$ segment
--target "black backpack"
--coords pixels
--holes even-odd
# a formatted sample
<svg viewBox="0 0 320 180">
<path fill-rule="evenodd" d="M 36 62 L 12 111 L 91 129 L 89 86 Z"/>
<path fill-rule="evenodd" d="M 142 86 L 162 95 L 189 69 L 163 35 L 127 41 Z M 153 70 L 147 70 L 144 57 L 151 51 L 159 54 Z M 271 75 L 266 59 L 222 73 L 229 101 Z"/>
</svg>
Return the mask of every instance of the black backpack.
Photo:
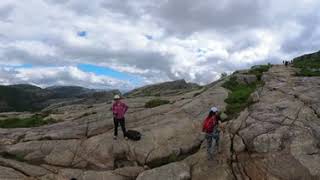
<svg viewBox="0 0 320 180">
<path fill-rule="evenodd" d="M 137 141 L 141 139 L 141 133 L 137 131 L 133 130 L 128 130 L 126 133 L 126 137 L 127 135 L 128 139 L 132 140 Z"/>
</svg>

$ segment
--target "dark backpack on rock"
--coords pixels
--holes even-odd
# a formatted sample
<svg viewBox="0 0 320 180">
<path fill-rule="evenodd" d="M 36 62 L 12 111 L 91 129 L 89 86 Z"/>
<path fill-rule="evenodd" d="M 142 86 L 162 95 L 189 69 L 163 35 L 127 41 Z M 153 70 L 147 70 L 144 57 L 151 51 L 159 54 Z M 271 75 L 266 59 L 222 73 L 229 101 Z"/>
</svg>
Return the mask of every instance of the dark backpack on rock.
<svg viewBox="0 0 320 180">
<path fill-rule="evenodd" d="M 133 130 L 128 130 L 126 133 L 126 137 L 128 137 L 128 139 L 132 140 L 137 141 L 141 139 L 141 133 L 137 131 Z"/>
</svg>

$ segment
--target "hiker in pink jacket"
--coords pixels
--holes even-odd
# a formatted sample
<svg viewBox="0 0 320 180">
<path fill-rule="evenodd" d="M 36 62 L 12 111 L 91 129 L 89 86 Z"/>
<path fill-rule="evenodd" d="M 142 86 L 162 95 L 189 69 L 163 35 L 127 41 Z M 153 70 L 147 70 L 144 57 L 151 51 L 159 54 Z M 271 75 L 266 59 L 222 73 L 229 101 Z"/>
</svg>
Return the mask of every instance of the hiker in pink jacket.
<svg viewBox="0 0 320 180">
<path fill-rule="evenodd" d="M 115 95 L 114 100 L 115 101 L 112 106 L 112 109 L 114 121 L 114 139 L 117 139 L 118 131 L 118 127 L 120 123 L 120 125 L 123 133 L 123 137 L 124 136 L 126 140 L 127 139 L 126 134 L 125 122 L 125 118 L 124 116 L 127 110 L 128 110 L 128 106 L 124 103 L 119 100 L 121 99 L 119 95 Z"/>
</svg>

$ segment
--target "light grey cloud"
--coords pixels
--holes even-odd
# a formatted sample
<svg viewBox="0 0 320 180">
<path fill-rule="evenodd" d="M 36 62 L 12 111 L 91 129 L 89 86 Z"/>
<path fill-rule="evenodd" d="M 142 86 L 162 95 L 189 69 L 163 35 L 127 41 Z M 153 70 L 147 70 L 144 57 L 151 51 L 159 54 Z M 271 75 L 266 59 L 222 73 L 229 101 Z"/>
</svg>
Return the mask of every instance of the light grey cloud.
<svg viewBox="0 0 320 180">
<path fill-rule="evenodd" d="M 123 90 L 127 90 L 131 89 L 135 87 L 127 81 L 117 79 L 102 75 L 96 75 L 92 73 L 82 71 L 76 67 L 70 66 L 65 66 L 61 67 L 46 67 L 26 68 L 20 67 L 16 68 L 10 67 L 0 68 L 0 84 L 13 84 L 30 83 L 41 87 L 45 87 L 57 85 L 76 85 L 90 88 L 107 89 L 111 89 L 115 88 Z"/>
<path fill-rule="evenodd" d="M 317 50 L 320 46 L 320 19 L 318 11 L 320 7 L 320 2 L 316 0 L 285 0 L 281 1 L 273 0 L 245 0 L 241 1 L 225 0 L 218 1 L 166 0 L 162 1 L 150 0 L 133 1 L 99 0 L 86 1 L 82 0 L 30 0 L 27 4 L 17 0 L 2 0 L 0 4 L 0 67 L 28 64 L 35 66 L 28 69 L 29 77 L 26 81 L 44 85 L 60 83 L 59 79 L 64 79 L 64 82 L 87 85 L 85 80 L 79 81 L 76 77 L 67 72 L 73 69 L 63 67 L 75 67 L 79 64 L 91 64 L 110 68 L 127 74 L 139 76 L 145 84 L 184 78 L 188 81 L 204 84 L 216 80 L 222 72 L 231 72 L 238 69 L 244 69 L 256 64 L 267 63 L 280 63 L 284 59 L 290 59 L 297 55 Z M 38 67 L 54 66 L 55 75 L 39 79 L 36 72 Z M 2 68 L 1 83 L 16 82 L 12 77 L 22 73 L 21 69 L 14 68 L 5 72 L 13 76 L 5 76 Z M 92 83 L 89 79 L 88 84 L 99 87 L 104 85 L 97 83 Z M 85 32 L 87 36 L 78 36 L 79 32 Z M 109 85 L 107 79 L 100 81 Z M 123 89 L 130 85 L 121 85 Z"/>
<path fill-rule="evenodd" d="M 14 10 L 14 6 L 9 4 L 2 6 L 0 6 L 0 21 L 8 21 L 8 19 L 10 15 Z"/>
<path fill-rule="evenodd" d="M 264 23 L 260 21 L 260 17 L 263 17 L 263 5 L 262 1 L 249 1 L 251 0 L 237 1 L 223 0 L 218 2 L 216 1 L 205 0 L 197 3 L 191 0 L 176 0 L 174 1 L 165 1 L 162 3 L 160 3 L 160 7 L 153 12 L 151 12 L 161 24 L 166 27 L 169 32 L 173 32 L 178 34 L 185 33 L 191 34 L 195 32 L 209 29 L 217 31 L 228 31 L 231 29 L 245 29 L 249 27 L 261 25 Z"/>
<path fill-rule="evenodd" d="M 320 25 L 319 27 L 320 21 L 320 14 L 318 13 L 314 13 L 309 16 L 305 17 L 302 17 L 300 20 L 302 27 L 302 29 L 300 33 L 296 36 L 286 39 L 285 43 L 283 44 L 282 49 L 284 52 L 298 54 L 319 49 L 320 45 Z"/>
</svg>

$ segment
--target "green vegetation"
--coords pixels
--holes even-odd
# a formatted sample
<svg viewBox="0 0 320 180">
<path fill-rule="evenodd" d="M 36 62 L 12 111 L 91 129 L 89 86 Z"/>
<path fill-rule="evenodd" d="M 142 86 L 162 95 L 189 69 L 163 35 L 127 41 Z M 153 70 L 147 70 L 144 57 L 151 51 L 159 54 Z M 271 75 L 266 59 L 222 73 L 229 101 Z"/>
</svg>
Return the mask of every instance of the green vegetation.
<svg viewBox="0 0 320 180">
<path fill-rule="evenodd" d="M 225 82 L 223 85 L 223 87 L 230 90 L 231 91 L 228 96 L 228 98 L 224 101 L 227 103 L 226 112 L 225 112 L 228 116 L 228 120 L 237 117 L 240 112 L 247 107 L 252 103 L 250 99 L 249 98 L 251 93 L 255 91 L 257 85 L 256 83 L 248 84 L 250 85 L 241 84 L 237 82 L 236 77 L 231 77 L 229 81 Z"/>
<path fill-rule="evenodd" d="M 37 111 L 43 108 L 43 104 L 42 103 L 45 99 L 45 95 L 46 91 L 40 89 L 40 90 L 35 87 L 29 88 L 22 86 L 21 88 L 18 84 L 13 86 L 0 86 L 0 102 L 4 102 L 4 106 L 0 106 L 0 112 L 12 111 L 16 111 L 20 112 L 25 111 Z"/>
<path fill-rule="evenodd" d="M 0 121 L 0 128 L 25 128 L 42 126 L 43 125 L 55 123 L 56 121 L 52 119 L 45 120 L 44 121 L 43 116 L 39 115 L 34 115 L 28 118 L 22 118 L 24 119 L 16 118 L 10 118 L 3 120 Z"/>
<path fill-rule="evenodd" d="M 6 152 L 2 153 L 1 152 L 1 156 L 7 159 L 10 159 L 22 162 L 25 162 L 26 160 L 25 161 L 24 156 L 17 154 L 10 154 Z"/>
<path fill-rule="evenodd" d="M 293 66 L 297 68 L 300 68 L 300 71 L 296 74 L 299 76 L 320 76 L 320 50 L 319 52 L 311 54 L 308 54 L 294 59 L 293 62 Z"/>
<path fill-rule="evenodd" d="M 269 68 L 273 65 L 267 64 L 269 65 L 264 65 L 254 66 L 249 70 L 248 74 L 252 74 L 256 75 L 256 76 L 259 82 L 260 80 L 261 82 L 261 76 L 262 78 L 263 72 L 265 72 L 269 70 Z"/>
<path fill-rule="evenodd" d="M 168 104 L 171 102 L 167 100 L 156 99 L 152 99 L 154 100 L 151 100 L 145 103 L 145 108 L 153 108 L 161 105 Z"/>
<path fill-rule="evenodd" d="M 251 104 L 252 104 L 252 100 L 249 98 L 252 92 L 253 93 L 256 89 L 256 88 L 263 85 L 263 83 L 261 79 L 263 72 L 264 72 L 268 71 L 271 66 L 272 65 L 260 65 L 262 66 L 257 66 L 253 67 L 249 70 L 248 74 L 253 74 L 257 76 L 257 81 L 254 82 L 250 84 L 242 84 L 238 82 L 235 76 L 233 76 L 221 86 L 225 88 L 230 90 L 231 91 L 228 96 L 228 97 L 225 101 L 227 104 L 226 110 L 225 114 L 226 113 L 228 117 L 226 120 L 229 120 L 237 117 L 242 110 L 243 110 Z"/>
</svg>

